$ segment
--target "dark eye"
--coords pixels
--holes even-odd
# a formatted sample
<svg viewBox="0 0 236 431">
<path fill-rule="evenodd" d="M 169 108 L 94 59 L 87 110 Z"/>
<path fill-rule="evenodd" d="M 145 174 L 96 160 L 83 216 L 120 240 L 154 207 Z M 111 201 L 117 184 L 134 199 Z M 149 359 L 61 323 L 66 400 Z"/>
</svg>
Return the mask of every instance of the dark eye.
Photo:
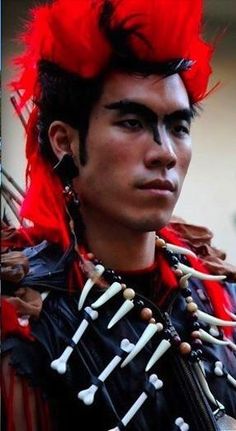
<svg viewBox="0 0 236 431">
<path fill-rule="evenodd" d="M 138 130 L 142 128 L 143 128 L 142 123 L 137 119 L 131 119 L 133 118 L 129 119 L 123 120 L 117 123 L 120 126 L 127 129 L 132 130 Z"/>
<path fill-rule="evenodd" d="M 190 134 L 190 126 L 189 124 L 185 122 L 186 123 L 175 124 L 172 126 L 172 130 L 175 135 L 179 137 L 183 137 Z"/>
</svg>

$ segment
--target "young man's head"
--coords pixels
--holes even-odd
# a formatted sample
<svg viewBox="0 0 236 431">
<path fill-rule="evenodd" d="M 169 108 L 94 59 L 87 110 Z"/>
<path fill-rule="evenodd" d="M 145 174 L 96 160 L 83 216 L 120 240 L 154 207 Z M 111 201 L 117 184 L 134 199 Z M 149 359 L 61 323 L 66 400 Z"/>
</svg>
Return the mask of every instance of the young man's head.
<svg viewBox="0 0 236 431">
<path fill-rule="evenodd" d="M 31 29 L 27 32 L 28 52 L 22 59 L 23 73 L 16 87 L 25 90 L 25 99 L 32 91 L 38 112 L 30 132 L 37 127 L 39 146 L 37 150 L 41 164 L 50 161 L 51 167 L 66 154 L 71 154 L 79 170 L 79 175 L 73 182 L 81 200 L 81 210 L 86 223 L 121 224 L 125 228 L 146 231 L 159 229 L 167 223 L 178 198 L 191 156 L 190 126 L 195 104 L 205 96 L 210 71 L 209 62 L 211 48 L 202 41 L 198 31 L 201 17 L 201 1 L 189 2 L 185 0 L 151 0 L 147 3 L 143 0 L 75 0 L 71 1 L 57 0 L 48 6 L 37 9 Z M 34 171 L 31 159 L 31 181 L 33 185 Z M 32 156 L 32 152 L 28 147 L 28 154 Z M 32 158 L 35 163 L 35 149 Z"/>
</svg>

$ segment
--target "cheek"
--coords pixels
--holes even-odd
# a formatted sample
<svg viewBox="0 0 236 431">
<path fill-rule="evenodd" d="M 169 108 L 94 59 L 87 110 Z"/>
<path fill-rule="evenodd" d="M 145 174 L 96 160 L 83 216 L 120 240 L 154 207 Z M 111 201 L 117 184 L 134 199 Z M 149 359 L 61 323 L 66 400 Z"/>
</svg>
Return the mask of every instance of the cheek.
<svg viewBox="0 0 236 431">
<path fill-rule="evenodd" d="M 183 149 L 179 155 L 179 168 L 182 175 L 185 176 L 187 172 L 189 165 L 191 161 L 192 155 L 192 148 L 191 144 L 184 149 Z"/>
</svg>

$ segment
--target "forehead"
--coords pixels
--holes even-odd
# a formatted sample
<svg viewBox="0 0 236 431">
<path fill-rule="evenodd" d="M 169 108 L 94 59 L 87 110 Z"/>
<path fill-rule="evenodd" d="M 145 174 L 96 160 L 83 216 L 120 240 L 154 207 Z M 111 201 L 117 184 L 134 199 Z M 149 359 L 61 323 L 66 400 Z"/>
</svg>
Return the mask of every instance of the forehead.
<svg viewBox="0 0 236 431">
<path fill-rule="evenodd" d="M 144 104 L 160 115 L 170 113 L 180 109 L 189 108 L 189 100 L 187 92 L 181 77 L 177 74 L 166 77 L 156 75 L 142 76 L 117 72 L 113 72 L 107 76 L 104 83 L 102 95 L 99 101 L 99 106 L 105 106 L 106 104 L 122 100 L 132 100 Z"/>
</svg>

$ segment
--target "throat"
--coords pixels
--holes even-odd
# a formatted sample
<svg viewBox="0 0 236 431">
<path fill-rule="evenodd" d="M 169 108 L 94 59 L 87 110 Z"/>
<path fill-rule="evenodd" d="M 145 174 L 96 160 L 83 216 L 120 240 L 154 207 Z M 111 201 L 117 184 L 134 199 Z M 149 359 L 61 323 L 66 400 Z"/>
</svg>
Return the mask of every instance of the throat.
<svg viewBox="0 0 236 431">
<path fill-rule="evenodd" d="M 106 235 L 102 235 L 100 231 L 96 230 L 93 234 L 88 231 L 86 237 L 88 249 L 94 254 L 96 258 L 102 261 L 104 265 L 117 271 L 139 271 L 150 267 L 153 265 L 155 257 L 155 232 L 148 232 L 143 233 L 131 232 L 133 233 L 124 232 L 122 236 L 120 231 L 113 232 L 110 228 Z"/>
</svg>

